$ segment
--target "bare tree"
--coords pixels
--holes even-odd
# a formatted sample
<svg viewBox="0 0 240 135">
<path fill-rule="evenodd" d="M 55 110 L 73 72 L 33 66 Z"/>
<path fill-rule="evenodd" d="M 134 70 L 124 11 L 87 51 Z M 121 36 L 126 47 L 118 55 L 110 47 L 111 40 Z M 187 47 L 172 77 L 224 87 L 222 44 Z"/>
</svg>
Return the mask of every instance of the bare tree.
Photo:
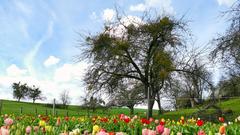
<svg viewBox="0 0 240 135">
<path fill-rule="evenodd" d="M 67 108 L 71 101 L 69 100 L 71 100 L 69 95 L 69 91 L 65 90 L 61 92 L 63 93 L 60 94 L 60 101 L 61 101 L 63 106 L 65 107 L 63 108 Z"/>
</svg>

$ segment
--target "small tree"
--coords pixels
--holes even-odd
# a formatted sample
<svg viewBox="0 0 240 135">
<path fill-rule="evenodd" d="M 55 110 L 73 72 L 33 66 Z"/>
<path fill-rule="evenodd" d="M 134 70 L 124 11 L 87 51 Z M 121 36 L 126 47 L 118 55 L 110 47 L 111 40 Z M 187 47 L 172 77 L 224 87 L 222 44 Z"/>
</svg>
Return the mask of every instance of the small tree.
<svg viewBox="0 0 240 135">
<path fill-rule="evenodd" d="M 87 96 L 84 98 L 83 99 L 84 102 L 82 106 L 85 108 L 90 110 L 90 109 L 94 112 L 95 112 L 97 108 L 103 108 L 103 105 L 101 105 L 106 103 L 100 98 L 97 98 L 92 95 L 93 96 Z M 89 97 L 91 98 L 88 98 Z"/>
<path fill-rule="evenodd" d="M 14 83 L 12 84 L 13 92 L 13 97 L 17 99 L 18 101 L 19 102 L 23 97 L 24 99 L 27 94 L 28 88 L 26 82 L 25 84 L 21 84 L 19 81 L 18 83 Z"/>
<path fill-rule="evenodd" d="M 42 92 L 39 88 L 35 87 L 35 85 L 32 86 L 34 87 L 28 87 L 28 94 L 27 94 L 29 98 L 33 100 L 33 102 L 34 104 L 36 100 L 39 99 L 41 100 L 42 98 L 41 94 Z"/>
<path fill-rule="evenodd" d="M 63 106 L 65 107 L 63 108 L 67 108 L 70 103 L 69 91 L 65 90 L 60 94 L 60 101 L 61 101 Z"/>
<path fill-rule="evenodd" d="M 124 106 L 128 107 L 130 111 L 130 114 L 133 115 L 134 113 L 134 107 L 135 105 L 143 103 L 145 101 L 145 97 L 143 92 L 144 90 L 144 86 L 140 83 L 134 83 L 132 87 L 131 85 L 132 88 L 128 89 L 128 86 L 129 88 L 130 84 L 123 84 L 119 85 L 119 90 L 114 92 L 111 97 L 112 100 L 109 101 L 108 105 L 121 107 Z"/>
</svg>

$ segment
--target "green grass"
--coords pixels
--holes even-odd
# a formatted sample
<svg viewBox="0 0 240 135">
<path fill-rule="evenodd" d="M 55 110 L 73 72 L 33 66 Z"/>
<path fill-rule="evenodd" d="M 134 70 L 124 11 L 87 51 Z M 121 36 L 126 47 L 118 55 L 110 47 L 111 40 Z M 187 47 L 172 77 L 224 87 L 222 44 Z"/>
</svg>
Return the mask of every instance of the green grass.
<svg viewBox="0 0 240 135">
<path fill-rule="evenodd" d="M 35 104 L 27 102 L 21 102 L 6 100 L 1 100 L 2 102 L 2 108 L 1 113 L 4 114 L 21 114 L 21 107 L 22 109 L 22 114 L 26 114 L 37 115 L 39 114 L 46 115 L 52 114 L 52 107 L 47 107 L 46 104 L 36 103 Z M 67 108 L 69 109 L 56 109 L 56 111 L 57 115 L 62 116 L 64 116 L 68 114 L 69 116 L 86 115 L 94 115 L 96 114 L 101 115 L 120 114 L 120 113 L 129 114 L 129 109 L 127 108 L 119 108 L 115 107 L 107 110 L 105 109 L 99 109 L 94 112 L 94 113 L 91 111 L 87 111 L 87 110 L 75 105 L 71 105 Z M 145 109 L 134 109 L 135 113 L 140 115 L 144 115 Z M 154 111 L 155 113 L 157 112 L 155 111 Z"/>
<path fill-rule="evenodd" d="M 21 102 L 5 100 L 2 100 L 2 109 L 1 113 L 3 114 L 7 113 L 8 114 L 12 114 L 12 113 L 16 114 L 20 114 L 21 107 L 22 109 L 22 113 L 25 114 L 30 114 L 34 115 L 43 114 L 43 115 L 48 114 L 52 114 L 52 108 L 48 107 L 44 104 L 36 103 L 35 104 L 26 102 Z M 67 111 L 69 116 L 80 115 L 107 115 L 124 113 L 125 114 L 129 114 L 129 109 L 127 108 L 113 108 L 106 110 L 98 110 L 94 113 L 88 111 L 77 106 L 70 105 L 67 110 L 65 109 L 56 109 L 57 115 L 62 116 L 63 116 L 67 115 Z M 163 118 L 178 119 L 182 116 L 186 116 L 184 117 L 190 116 L 195 112 L 199 110 L 196 108 L 191 108 L 189 109 L 181 109 L 176 111 L 168 112 L 165 113 L 160 116 L 159 117 L 156 110 L 153 111 L 153 115 L 155 118 L 157 117 Z M 231 119 L 233 119 L 239 115 L 240 115 L 240 99 L 230 99 L 232 100 L 222 101 L 217 104 L 224 110 L 231 109 L 233 112 L 233 116 L 232 114 Z M 140 116 L 145 116 L 146 109 L 135 109 L 135 114 L 142 115 Z M 210 112 L 213 111 L 210 108 Z M 36 112 L 37 109 L 37 114 Z"/>
<path fill-rule="evenodd" d="M 233 115 L 229 116 L 228 117 L 229 120 L 233 120 L 235 118 L 240 115 L 240 99 L 229 99 L 231 100 L 222 101 L 217 103 L 217 104 L 223 111 L 225 110 L 229 110 L 229 109 L 233 111 Z M 200 110 L 196 108 L 191 108 L 189 109 L 180 109 L 176 111 L 164 113 L 165 114 L 161 116 L 164 118 L 168 118 L 175 119 L 181 118 L 179 117 L 183 116 L 187 117 L 190 116 L 195 112 Z M 215 110 L 213 109 L 209 109 L 208 112 L 212 112 Z M 199 108 L 201 108 L 200 106 Z"/>
</svg>

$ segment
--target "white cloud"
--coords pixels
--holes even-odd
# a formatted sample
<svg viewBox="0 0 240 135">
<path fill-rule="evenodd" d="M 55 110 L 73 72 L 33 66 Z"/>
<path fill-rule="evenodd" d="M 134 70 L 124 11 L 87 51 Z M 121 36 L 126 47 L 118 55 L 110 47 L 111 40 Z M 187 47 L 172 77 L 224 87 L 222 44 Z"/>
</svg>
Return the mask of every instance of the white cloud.
<svg viewBox="0 0 240 135">
<path fill-rule="evenodd" d="M 58 63 L 59 63 L 60 59 L 54 56 L 49 56 L 44 62 L 44 66 L 47 67 L 49 67 Z"/>
<path fill-rule="evenodd" d="M 14 64 L 11 65 L 6 69 L 7 75 L 12 76 L 19 76 L 23 75 L 27 73 L 27 70 L 25 69 L 21 69 Z"/>
<path fill-rule="evenodd" d="M 146 10 L 146 5 L 145 5 L 142 3 L 139 4 L 130 6 L 130 10 L 133 11 L 138 11 L 142 12 Z"/>
<path fill-rule="evenodd" d="M 141 18 L 140 18 L 136 16 L 132 16 L 131 15 L 123 17 L 120 21 L 121 21 L 121 25 L 120 23 L 117 27 L 116 25 L 112 30 L 111 28 L 110 35 L 113 35 L 117 37 L 122 37 L 125 35 L 123 35 L 126 31 L 125 27 L 123 25 L 127 26 L 131 24 L 136 25 L 134 26 L 138 26 L 140 24 L 144 24 L 144 23 Z M 125 36 L 127 36 L 126 34 Z"/>
<path fill-rule="evenodd" d="M 221 5 L 225 5 L 229 7 L 235 2 L 237 1 L 235 0 L 217 0 L 218 3 L 221 7 Z"/>
<path fill-rule="evenodd" d="M 166 12 L 170 14 L 174 14 L 174 8 L 172 6 L 172 1 L 170 0 L 145 0 L 144 3 L 140 3 L 136 5 L 131 5 L 130 7 L 130 11 L 138 11 L 140 12 L 145 11 L 151 9 L 155 9 L 161 13 L 162 13 Z"/>
<path fill-rule="evenodd" d="M 85 63 L 80 63 L 76 64 L 65 64 L 57 69 L 56 70 L 54 76 L 54 81 L 59 82 L 69 82 L 79 80 L 77 81 L 81 80 L 81 78 L 85 72 L 86 70 L 87 64 Z"/>
<path fill-rule="evenodd" d="M 112 9 L 107 8 L 107 9 L 104 10 L 102 15 L 102 19 L 105 21 L 109 22 L 113 20 L 116 15 L 116 12 Z"/>
<path fill-rule="evenodd" d="M 84 95 L 84 87 L 81 80 L 85 72 L 87 67 L 87 63 L 81 62 L 83 63 L 69 64 L 65 64 L 60 67 L 53 72 L 55 73 L 53 77 L 49 76 L 48 78 L 36 78 L 38 77 L 31 75 L 33 74 L 26 74 L 28 70 L 18 68 L 17 66 L 13 64 L 6 69 L 6 75 L 0 75 L 0 98 L 8 99 L 12 99 L 12 90 L 11 85 L 15 82 L 27 83 L 29 86 L 34 85 L 38 87 L 42 90 L 43 94 L 47 99 L 47 100 L 37 102 L 51 102 L 54 98 L 59 99 L 59 97 L 60 91 L 65 90 L 65 89 L 69 91 L 69 93 L 72 98 L 72 104 L 79 104 L 79 97 Z"/>
</svg>

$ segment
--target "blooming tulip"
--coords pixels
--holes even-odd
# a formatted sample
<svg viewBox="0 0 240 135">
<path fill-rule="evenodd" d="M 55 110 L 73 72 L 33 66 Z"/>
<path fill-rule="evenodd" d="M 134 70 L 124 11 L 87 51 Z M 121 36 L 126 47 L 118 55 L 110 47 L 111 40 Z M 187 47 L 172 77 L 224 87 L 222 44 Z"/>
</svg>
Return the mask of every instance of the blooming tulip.
<svg viewBox="0 0 240 135">
<path fill-rule="evenodd" d="M 101 131 L 96 134 L 97 135 L 107 135 L 109 134 L 103 131 Z"/>
<path fill-rule="evenodd" d="M 168 128 L 164 128 L 164 130 L 162 134 L 163 135 L 170 135 L 170 129 Z"/>
<path fill-rule="evenodd" d="M 148 129 L 144 128 L 143 130 L 142 128 L 142 135 L 148 135 Z"/>
<path fill-rule="evenodd" d="M 10 118 L 8 118 L 4 120 L 5 125 L 8 126 L 12 125 L 13 124 L 13 120 Z"/>
<path fill-rule="evenodd" d="M 164 126 L 162 125 L 158 125 L 156 128 L 156 130 L 158 134 L 162 134 L 164 131 Z"/>
<path fill-rule="evenodd" d="M 198 133 L 198 135 L 206 135 L 204 131 L 202 130 L 201 129 Z"/>
<path fill-rule="evenodd" d="M 0 131 L 0 135 L 10 135 L 10 131 L 6 128 L 5 127 L 1 127 Z"/>
<path fill-rule="evenodd" d="M 219 129 L 219 133 L 222 135 L 223 134 L 225 134 L 226 130 L 225 131 L 225 126 L 221 126 Z"/>
<path fill-rule="evenodd" d="M 156 135 L 156 131 L 150 130 L 148 130 L 148 135 Z"/>
<path fill-rule="evenodd" d="M 31 126 L 27 126 L 26 129 L 26 134 L 30 134 L 32 129 Z"/>
</svg>

